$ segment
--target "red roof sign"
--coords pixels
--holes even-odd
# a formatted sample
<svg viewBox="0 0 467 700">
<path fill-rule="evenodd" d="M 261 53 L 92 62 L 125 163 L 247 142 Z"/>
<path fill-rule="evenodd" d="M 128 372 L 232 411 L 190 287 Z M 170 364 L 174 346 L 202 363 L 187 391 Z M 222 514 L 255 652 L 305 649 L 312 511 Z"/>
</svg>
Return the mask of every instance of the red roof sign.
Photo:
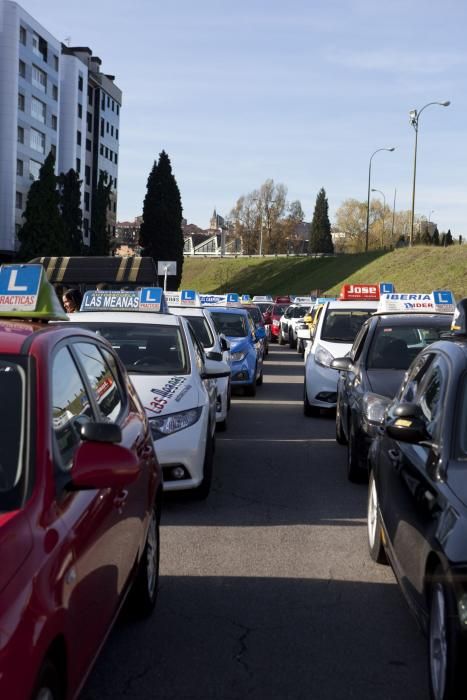
<svg viewBox="0 0 467 700">
<path fill-rule="evenodd" d="M 380 297 L 379 294 L 379 285 L 374 285 L 346 284 L 342 287 L 339 299 L 349 301 L 378 301 Z"/>
</svg>

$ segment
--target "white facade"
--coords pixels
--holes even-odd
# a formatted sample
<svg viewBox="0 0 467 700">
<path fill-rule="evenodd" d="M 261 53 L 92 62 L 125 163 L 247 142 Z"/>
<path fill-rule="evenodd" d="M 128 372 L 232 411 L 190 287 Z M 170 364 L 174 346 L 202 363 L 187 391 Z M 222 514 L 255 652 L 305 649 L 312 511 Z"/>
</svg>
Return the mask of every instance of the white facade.
<svg viewBox="0 0 467 700">
<path fill-rule="evenodd" d="M 13 253 L 16 247 L 16 231 L 22 223 L 22 214 L 31 182 L 37 177 L 39 170 L 50 150 L 56 151 L 58 142 L 58 123 L 60 43 L 16 3 L 5 0 L 0 0 L 0 255 L 7 256 Z"/>
</svg>

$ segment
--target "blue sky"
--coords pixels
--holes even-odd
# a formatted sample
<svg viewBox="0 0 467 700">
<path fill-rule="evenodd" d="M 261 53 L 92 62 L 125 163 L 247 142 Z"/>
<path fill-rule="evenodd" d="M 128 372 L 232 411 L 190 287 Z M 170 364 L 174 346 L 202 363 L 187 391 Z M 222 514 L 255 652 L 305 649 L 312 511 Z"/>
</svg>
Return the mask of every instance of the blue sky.
<svg viewBox="0 0 467 700">
<path fill-rule="evenodd" d="M 118 219 L 130 219 L 141 213 L 148 173 L 162 148 L 168 152 L 181 191 L 184 215 L 189 221 L 206 228 L 214 207 L 226 216 L 240 195 L 248 193 L 269 178 L 287 185 L 289 201 L 300 199 L 308 221 L 312 215 L 317 192 L 323 186 L 327 191 L 331 217 L 344 199 L 351 197 L 366 201 L 369 156 L 378 148 L 396 146 L 395 153 L 378 153 L 372 161 L 372 186 L 383 191 L 390 206 L 397 187 L 397 209 L 410 209 L 414 137 L 407 113 L 432 101 L 452 100 L 450 108 L 430 107 L 420 117 L 416 212 L 437 222 L 440 229 L 467 236 L 467 3 L 462 0 L 393 0 L 384 4 L 366 0 L 235 0 L 173 0 L 169 3 L 161 0 L 82 0 L 73 4 L 62 0 L 23 0 L 19 3 L 59 39 L 71 38 L 71 45 L 87 45 L 103 60 L 102 70 L 114 74 L 123 93 L 120 138 Z"/>
</svg>

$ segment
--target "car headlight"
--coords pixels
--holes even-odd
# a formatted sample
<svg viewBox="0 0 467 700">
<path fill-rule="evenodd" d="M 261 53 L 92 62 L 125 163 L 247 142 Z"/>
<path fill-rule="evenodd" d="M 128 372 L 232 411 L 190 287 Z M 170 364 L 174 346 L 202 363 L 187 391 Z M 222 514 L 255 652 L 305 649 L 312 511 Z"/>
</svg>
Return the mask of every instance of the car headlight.
<svg viewBox="0 0 467 700">
<path fill-rule="evenodd" d="M 316 363 L 321 365 L 325 367 L 330 367 L 332 361 L 334 357 L 324 346 L 318 345 L 315 352 L 314 356 Z"/>
<path fill-rule="evenodd" d="M 385 412 L 390 400 L 380 395 L 371 393 L 367 393 L 363 395 L 362 404 L 362 411 L 365 418 L 368 423 L 380 424 L 384 421 Z"/>
<path fill-rule="evenodd" d="M 235 352 L 231 353 L 231 359 L 234 361 L 241 361 L 244 359 L 245 359 L 247 353 L 243 351 L 237 351 L 239 352 Z"/>
<path fill-rule="evenodd" d="M 201 415 L 202 411 L 202 407 L 198 407 L 159 417 L 149 418 L 149 423 L 153 439 L 156 440 L 184 429 L 191 426 L 197 422 Z"/>
<path fill-rule="evenodd" d="M 279 328 L 280 324 L 279 320 L 274 319 L 272 322 L 272 325 Z"/>
</svg>

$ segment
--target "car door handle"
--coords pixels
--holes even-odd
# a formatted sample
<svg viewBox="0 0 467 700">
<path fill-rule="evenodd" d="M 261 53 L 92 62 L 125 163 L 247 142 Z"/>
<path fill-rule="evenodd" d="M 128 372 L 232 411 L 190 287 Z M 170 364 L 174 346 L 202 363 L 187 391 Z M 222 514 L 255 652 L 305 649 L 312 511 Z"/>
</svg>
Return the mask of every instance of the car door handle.
<svg viewBox="0 0 467 700">
<path fill-rule="evenodd" d="M 401 461 L 401 453 L 400 451 L 396 449 L 390 448 L 388 452 L 389 457 L 392 463 L 396 466 L 400 465 Z"/>
<path fill-rule="evenodd" d="M 123 490 L 118 493 L 118 495 L 114 497 L 113 503 L 114 505 L 120 513 L 122 512 L 123 508 L 126 504 L 128 497 L 129 494 L 127 490 Z"/>
</svg>

